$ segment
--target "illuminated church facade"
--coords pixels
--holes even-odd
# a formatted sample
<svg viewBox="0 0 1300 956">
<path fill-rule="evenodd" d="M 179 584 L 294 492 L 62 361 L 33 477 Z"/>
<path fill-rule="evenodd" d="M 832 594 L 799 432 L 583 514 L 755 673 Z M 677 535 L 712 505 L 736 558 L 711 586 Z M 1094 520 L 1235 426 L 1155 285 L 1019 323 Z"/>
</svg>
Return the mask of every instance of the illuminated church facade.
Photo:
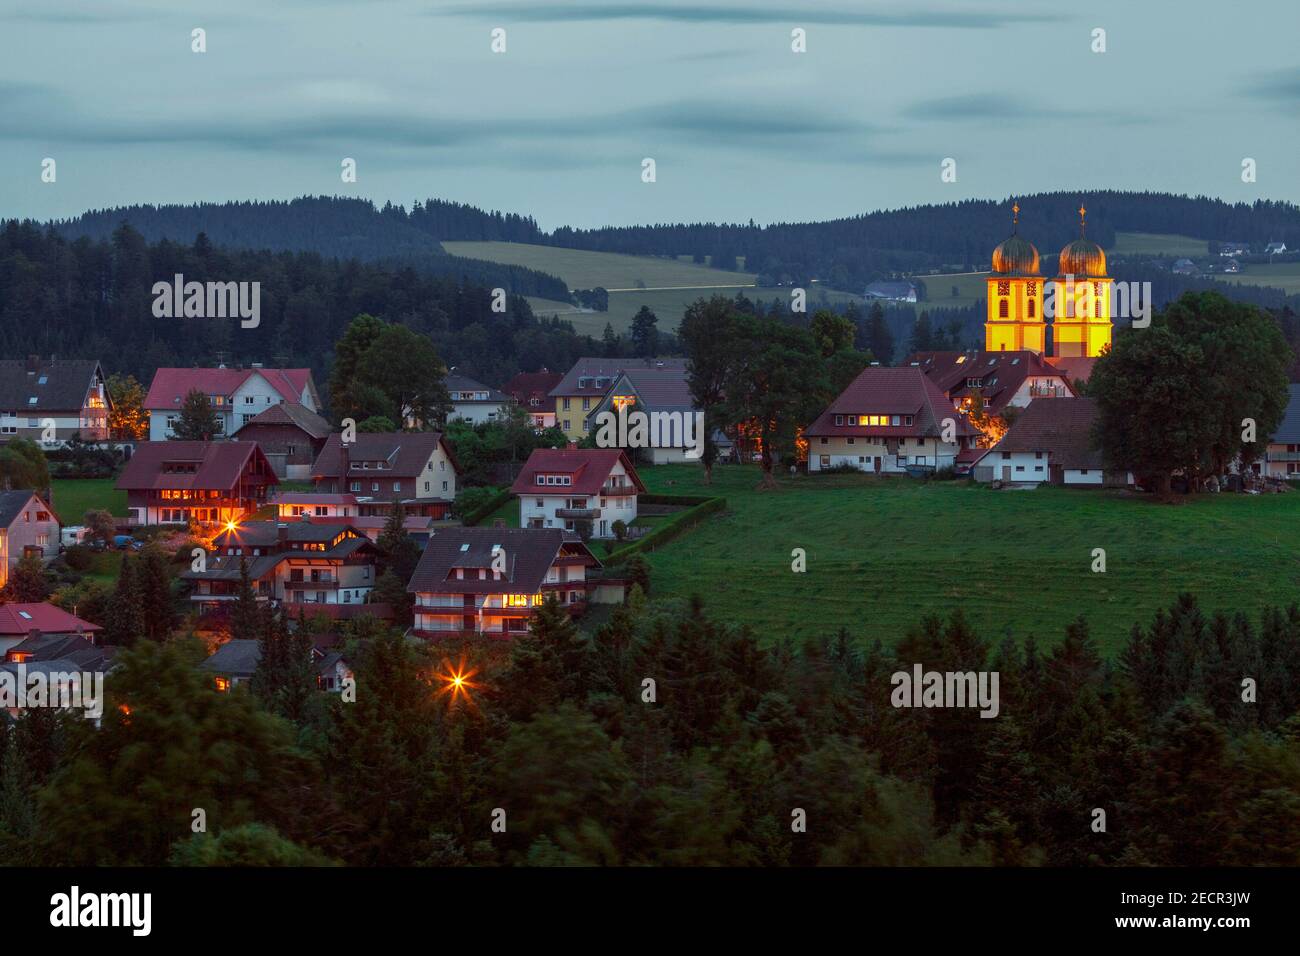
<svg viewBox="0 0 1300 956">
<path fill-rule="evenodd" d="M 1052 317 L 1052 356 L 1062 358 L 1095 358 L 1111 346 L 1112 279 L 1107 276 L 1104 250 L 1085 236 L 1085 207 L 1080 207 L 1080 237 L 1065 246 L 1061 253 L 1056 277 L 1044 277 L 1041 272 L 1038 249 L 1018 234 L 1018 204 L 1013 206 L 1013 235 L 994 249 L 987 285 L 986 351 L 995 352 L 1027 350 L 1047 355 L 1047 316 L 1044 311 L 1045 299 Z"/>
</svg>

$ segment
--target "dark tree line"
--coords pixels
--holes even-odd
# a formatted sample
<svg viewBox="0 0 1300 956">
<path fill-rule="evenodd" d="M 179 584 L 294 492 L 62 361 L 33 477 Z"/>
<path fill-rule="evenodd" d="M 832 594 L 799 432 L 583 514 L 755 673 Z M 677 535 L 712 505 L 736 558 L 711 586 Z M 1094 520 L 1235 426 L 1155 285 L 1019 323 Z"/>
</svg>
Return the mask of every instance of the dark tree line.
<svg viewBox="0 0 1300 956">
<path fill-rule="evenodd" d="M 335 860 L 354 865 L 1153 865 L 1297 865 L 1300 856 L 1300 608 L 1266 611 L 1257 623 L 1241 615 L 1206 615 L 1189 595 L 1134 630 L 1116 661 L 1102 659 L 1082 619 L 1051 647 L 1030 638 L 988 642 L 961 617 L 927 617 L 892 648 L 856 645 L 846 632 L 797 645 L 713 620 L 698 600 L 649 606 L 636 591 L 604 624 L 585 635 L 553 601 L 539 609 L 533 633 L 510 641 L 417 645 L 368 621 L 349 626 L 348 656 L 358 679 L 353 699 L 311 694 L 306 644 L 272 623 L 259 635 L 266 661 L 250 691 L 218 694 L 193 666 L 199 656 L 184 642 L 138 641 L 113 674 L 103 726 L 37 709 L 8 722 L 0 736 L 0 847 L 7 862 L 43 864 L 286 863 Z M 986 720 L 973 708 L 900 709 L 892 704 L 892 675 L 920 663 L 926 670 L 999 672 L 999 714 Z M 192 832 L 192 808 L 207 809 L 207 833 Z"/>
<path fill-rule="evenodd" d="M 187 244 L 163 240 L 150 244 L 131 226 L 118 226 L 110 240 L 67 240 L 51 230 L 10 221 L 0 228 L 0 354 L 99 357 L 110 372 L 130 373 L 147 384 L 158 367 L 260 362 L 313 368 L 319 386 L 324 383 L 334 344 L 354 317 L 365 312 L 399 323 L 430 339 L 440 357 L 464 373 L 498 384 L 522 369 L 567 368 L 581 355 L 596 353 L 598 345 L 558 320 L 537 321 L 523 297 L 507 295 L 505 313 L 494 312 L 492 288 L 447 277 L 436 277 L 412 268 L 327 259 L 315 253 L 271 253 L 219 248 L 202 236 Z M 169 281 L 179 272 L 188 281 L 241 281 L 261 283 L 260 326 L 246 329 L 235 319 L 155 318 L 152 311 L 154 282 Z"/>
</svg>

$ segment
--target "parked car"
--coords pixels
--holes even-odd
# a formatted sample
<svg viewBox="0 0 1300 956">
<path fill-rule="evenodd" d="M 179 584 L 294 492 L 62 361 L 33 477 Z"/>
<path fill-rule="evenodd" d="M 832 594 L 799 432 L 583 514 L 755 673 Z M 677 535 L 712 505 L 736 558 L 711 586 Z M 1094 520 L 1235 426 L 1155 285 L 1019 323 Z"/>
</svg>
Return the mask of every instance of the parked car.
<svg viewBox="0 0 1300 956">
<path fill-rule="evenodd" d="M 142 548 L 142 544 L 130 535 L 120 534 L 115 536 L 112 540 L 113 547 L 120 550 L 131 550 L 138 551 Z"/>
</svg>

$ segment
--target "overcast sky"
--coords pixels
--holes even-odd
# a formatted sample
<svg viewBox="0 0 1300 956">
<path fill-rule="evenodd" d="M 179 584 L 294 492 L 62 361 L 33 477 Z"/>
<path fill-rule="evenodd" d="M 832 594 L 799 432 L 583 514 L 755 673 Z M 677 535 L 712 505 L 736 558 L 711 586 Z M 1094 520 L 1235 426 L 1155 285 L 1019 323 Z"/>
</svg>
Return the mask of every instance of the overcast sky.
<svg viewBox="0 0 1300 956">
<path fill-rule="evenodd" d="M 0 0 L 0 217 L 57 218 L 104 206 L 341 194 L 405 203 L 432 196 L 534 215 L 544 227 L 652 222 L 825 219 L 905 205 L 1083 187 L 1167 190 L 1249 201 L 1259 197 L 1300 201 L 1300 1 L 1100 0 L 906 0 L 627 2 L 337 0 Z M 357 160 L 357 183 L 340 182 L 340 161 Z M 957 159 L 957 183 L 940 182 L 943 158 Z M 191 53 L 191 29 L 207 32 L 207 53 Z M 1240 181 L 1245 156 L 1259 164 L 1256 184 Z M 41 183 L 41 161 L 57 161 L 57 183 Z M 792 29 L 806 30 L 807 53 L 791 52 Z M 657 161 L 657 183 L 640 181 L 645 157 Z M 491 52 L 492 29 L 506 30 L 506 53 Z M 1092 53 L 1093 29 L 1105 28 L 1107 52 Z"/>
</svg>

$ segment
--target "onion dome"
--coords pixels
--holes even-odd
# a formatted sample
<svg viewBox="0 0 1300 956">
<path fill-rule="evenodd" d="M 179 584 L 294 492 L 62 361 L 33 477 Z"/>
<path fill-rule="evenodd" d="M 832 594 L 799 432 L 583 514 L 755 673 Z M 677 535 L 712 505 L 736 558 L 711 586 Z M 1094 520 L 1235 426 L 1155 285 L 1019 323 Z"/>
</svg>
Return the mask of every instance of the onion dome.
<svg viewBox="0 0 1300 956">
<path fill-rule="evenodd" d="M 992 256 L 992 271 L 997 274 L 1012 275 L 1039 275 L 1039 254 L 1034 245 L 1017 235 L 1019 207 L 1016 203 L 1013 207 L 1013 235 L 996 247 Z"/>
<path fill-rule="evenodd" d="M 1064 275 L 1072 275 L 1080 277 L 1106 277 L 1106 257 L 1101 247 L 1084 236 L 1084 217 L 1087 210 L 1081 205 L 1079 210 L 1081 236 L 1064 247 L 1060 253 L 1059 264 L 1059 274 Z"/>
</svg>

